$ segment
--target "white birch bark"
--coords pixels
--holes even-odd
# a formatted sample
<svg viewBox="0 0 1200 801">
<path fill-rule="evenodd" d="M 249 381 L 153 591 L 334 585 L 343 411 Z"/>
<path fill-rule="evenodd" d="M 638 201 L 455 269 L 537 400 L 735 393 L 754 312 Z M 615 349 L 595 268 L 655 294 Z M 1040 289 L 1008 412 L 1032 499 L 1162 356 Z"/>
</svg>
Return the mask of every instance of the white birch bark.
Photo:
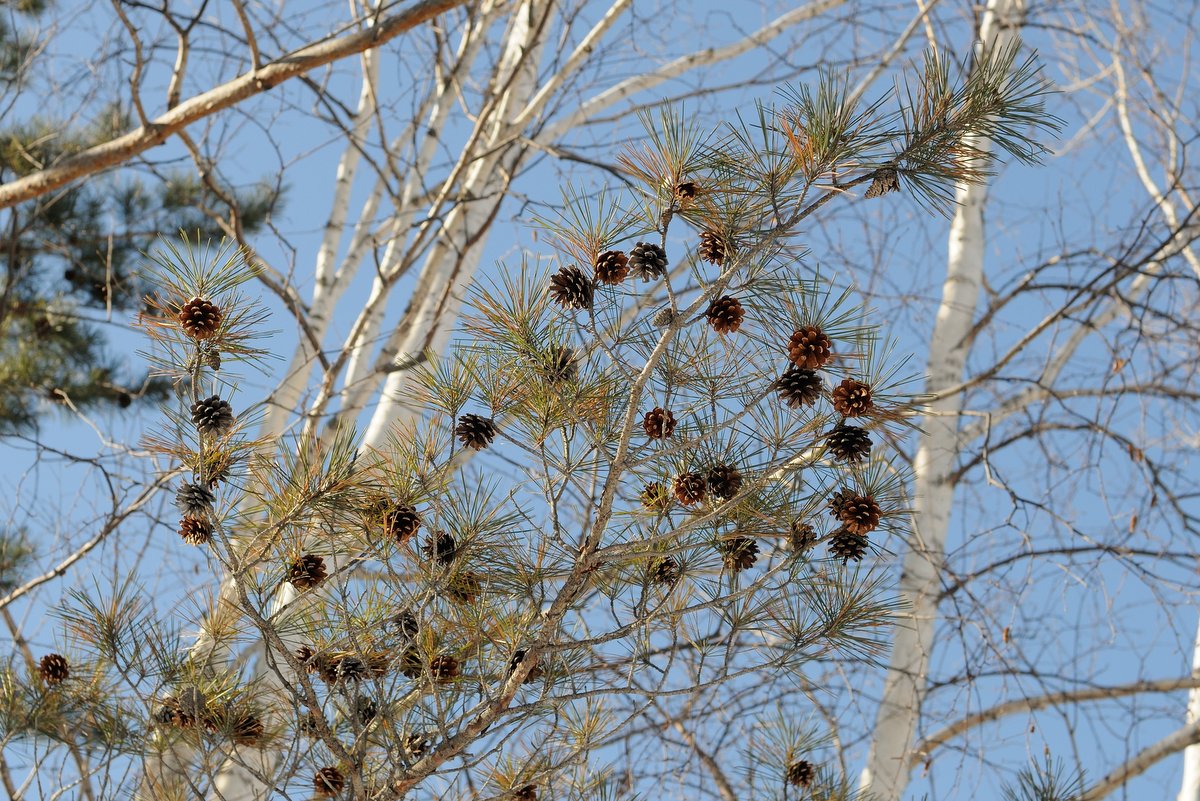
<svg viewBox="0 0 1200 801">
<path fill-rule="evenodd" d="M 860 779 L 862 789 L 881 801 L 900 801 L 909 778 L 909 757 L 926 687 L 936 621 L 939 581 L 954 493 L 950 477 L 954 469 L 962 394 L 957 393 L 934 400 L 924 421 L 915 462 L 913 533 L 902 564 L 898 591 L 908 613 L 898 622 L 867 764 Z M 974 318 L 982 276 L 985 240 L 983 214 L 988 186 L 983 183 L 956 187 L 957 210 L 950 229 L 947 272 L 930 346 L 927 370 L 927 392 L 934 393 L 962 382 L 968 351 L 967 337 Z M 1003 47 L 1015 38 L 1025 0 L 988 0 L 977 48 Z M 986 140 L 971 143 L 985 151 L 991 146 Z"/>
<path fill-rule="evenodd" d="M 1191 744 L 1183 751 L 1183 776 L 1177 801 L 1200 801 L 1200 744 Z M 1187 727 L 1194 729 L 1200 728 L 1200 690 L 1192 689 L 1189 694 L 1186 716 Z M 1200 676 L 1200 623 L 1198 625 L 1192 660 L 1192 676 Z"/>
</svg>

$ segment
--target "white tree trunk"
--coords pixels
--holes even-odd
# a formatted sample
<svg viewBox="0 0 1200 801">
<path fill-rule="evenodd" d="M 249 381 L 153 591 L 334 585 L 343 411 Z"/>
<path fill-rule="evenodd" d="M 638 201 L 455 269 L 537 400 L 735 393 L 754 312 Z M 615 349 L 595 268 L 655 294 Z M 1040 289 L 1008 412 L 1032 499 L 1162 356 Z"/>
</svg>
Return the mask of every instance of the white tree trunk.
<svg viewBox="0 0 1200 801">
<path fill-rule="evenodd" d="M 1190 745 L 1183 752 L 1183 777 L 1180 791 L 1177 797 L 1179 801 L 1200 801 L 1200 745 Z M 1188 726 L 1194 728 L 1200 725 L 1200 690 L 1194 689 L 1189 692 L 1186 720 Z M 1200 623 L 1198 626 L 1193 653 L 1192 664 L 1193 676 L 1200 675 Z"/>
<path fill-rule="evenodd" d="M 910 753 L 926 685 L 936 620 L 939 583 L 954 492 L 951 480 L 957 449 L 958 415 L 962 407 L 962 394 L 956 393 L 931 402 L 929 415 L 925 418 L 915 461 L 913 534 L 903 561 L 898 590 L 908 614 L 898 622 L 867 764 L 861 776 L 861 787 L 880 801 L 900 801 L 908 782 Z M 968 351 L 966 339 L 973 321 L 983 269 L 984 245 L 983 209 L 987 193 L 986 183 L 956 187 L 958 207 L 950 229 L 947 272 L 929 351 L 926 390 L 933 394 L 962 382 Z M 1025 0 L 988 0 L 977 48 L 1005 47 L 1015 36 Z M 987 150 L 989 143 L 981 140 L 974 145 Z"/>
</svg>

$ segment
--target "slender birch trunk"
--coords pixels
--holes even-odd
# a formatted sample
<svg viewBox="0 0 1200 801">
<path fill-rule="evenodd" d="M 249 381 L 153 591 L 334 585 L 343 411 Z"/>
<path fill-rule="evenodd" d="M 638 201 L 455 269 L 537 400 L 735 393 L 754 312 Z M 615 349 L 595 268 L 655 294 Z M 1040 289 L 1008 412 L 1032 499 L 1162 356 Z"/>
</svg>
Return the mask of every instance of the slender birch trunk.
<svg viewBox="0 0 1200 801">
<path fill-rule="evenodd" d="M 950 478 L 955 466 L 961 392 L 931 402 L 914 464 L 914 531 L 902 564 L 899 592 L 909 615 L 898 623 L 867 765 L 861 776 L 861 787 L 880 801 L 900 801 L 909 779 L 909 757 L 926 687 L 936 621 L 939 583 L 954 492 Z M 967 335 L 973 322 L 983 270 L 984 240 L 983 210 L 988 188 L 986 182 L 973 185 L 960 184 L 956 190 L 957 210 L 950 229 L 947 274 L 929 350 L 926 391 L 935 395 L 962 382 L 968 353 Z M 1006 46 L 1016 35 L 1026 0 L 989 0 L 976 47 L 983 50 Z M 988 141 L 971 143 L 984 151 L 991 147 Z"/>
</svg>

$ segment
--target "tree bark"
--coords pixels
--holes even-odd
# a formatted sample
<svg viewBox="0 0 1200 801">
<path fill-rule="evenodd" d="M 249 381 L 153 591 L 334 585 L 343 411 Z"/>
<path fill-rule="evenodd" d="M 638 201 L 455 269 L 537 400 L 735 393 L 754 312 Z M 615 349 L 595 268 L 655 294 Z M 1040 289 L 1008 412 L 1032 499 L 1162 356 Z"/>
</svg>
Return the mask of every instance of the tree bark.
<svg viewBox="0 0 1200 801">
<path fill-rule="evenodd" d="M 909 778 L 909 758 L 927 684 L 945 546 L 954 493 L 951 477 L 955 466 L 962 395 L 957 393 L 933 401 L 923 426 L 915 462 L 913 533 L 903 560 L 899 586 L 900 597 L 908 614 L 898 622 L 867 764 L 860 779 L 861 787 L 880 801 L 900 801 Z M 949 235 L 947 274 L 929 350 L 926 390 L 932 394 L 962 382 L 969 348 L 967 339 L 974 317 L 982 277 L 985 239 L 983 210 L 988 188 L 986 183 L 958 185 L 956 192 L 957 209 Z M 1005 46 L 1014 38 L 1025 7 L 1025 0 L 988 0 L 976 48 L 977 53 Z M 986 151 L 991 145 L 986 140 L 971 143 Z"/>
</svg>

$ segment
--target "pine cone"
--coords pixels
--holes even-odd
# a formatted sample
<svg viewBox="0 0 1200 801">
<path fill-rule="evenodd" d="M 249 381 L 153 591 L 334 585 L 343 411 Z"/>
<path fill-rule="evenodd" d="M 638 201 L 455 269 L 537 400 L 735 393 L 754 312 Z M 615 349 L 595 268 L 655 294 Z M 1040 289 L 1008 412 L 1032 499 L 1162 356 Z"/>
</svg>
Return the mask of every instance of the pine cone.
<svg viewBox="0 0 1200 801">
<path fill-rule="evenodd" d="M 44 683 L 49 686 L 56 686 L 68 679 L 70 675 L 69 664 L 66 658 L 56 653 L 51 653 L 42 657 L 39 663 L 39 675 Z"/>
<path fill-rule="evenodd" d="M 638 242 L 629 253 L 628 264 L 630 270 L 635 277 L 643 281 L 657 280 L 666 274 L 668 263 L 667 257 L 664 249 L 657 244 Z"/>
<path fill-rule="evenodd" d="M 759 550 L 757 542 L 753 538 L 737 535 L 721 539 L 718 544 L 718 549 L 723 556 L 723 562 L 726 569 L 736 572 L 751 568 L 756 561 Z"/>
<path fill-rule="evenodd" d="M 536 790 L 536 785 L 529 784 L 514 790 L 514 801 L 536 801 L 537 797 Z"/>
<path fill-rule="evenodd" d="M 359 657 L 349 654 L 342 654 L 330 659 L 330 666 L 336 681 L 359 682 L 367 678 L 368 672 L 367 665 Z"/>
<path fill-rule="evenodd" d="M 214 348 L 210 348 L 205 351 L 203 356 L 204 362 L 208 367 L 214 371 L 220 371 L 222 364 L 222 360 L 220 351 Z"/>
<path fill-rule="evenodd" d="M 727 256 L 733 252 L 734 248 L 726 243 L 721 234 L 711 230 L 706 230 L 700 234 L 699 256 L 703 260 L 718 266 L 723 266 Z"/>
<path fill-rule="evenodd" d="M 210 542 L 214 532 L 214 526 L 204 518 L 195 516 L 184 516 L 181 520 L 179 526 L 179 534 L 184 543 L 191 545 L 204 545 Z"/>
<path fill-rule="evenodd" d="M 304 554 L 288 565 L 287 580 L 297 589 L 303 591 L 316 586 L 327 577 L 325 563 L 322 557 L 314 554 Z"/>
<path fill-rule="evenodd" d="M 297 730 L 301 735 L 313 738 L 320 736 L 321 727 L 320 722 L 324 719 L 311 709 L 307 713 L 303 713 L 299 716 L 296 726 Z"/>
<path fill-rule="evenodd" d="M 671 586 L 675 585 L 682 576 L 682 570 L 678 560 L 671 556 L 667 556 L 659 559 L 654 565 L 652 578 L 656 583 Z"/>
<path fill-rule="evenodd" d="M 468 571 L 463 571 L 454 575 L 447 585 L 446 592 L 451 601 L 461 604 L 469 604 L 474 602 L 479 596 L 481 592 L 481 581 L 475 573 Z"/>
<path fill-rule="evenodd" d="M 608 250 L 598 256 L 595 263 L 595 277 L 599 282 L 610 285 L 617 285 L 623 282 L 630 270 L 626 254 L 618 250 Z"/>
<path fill-rule="evenodd" d="M 866 534 L 878 527 L 882 511 L 879 505 L 872 496 L 851 495 L 847 492 L 839 492 L 830 500 L 831 513 L 840 520 L 848 530 L 855 534 Z"/>
<path fill-rule="evenodd" d="M 265 727 L 260 717 L 252 711 L 247 709 L 242 709 L 229 714 L 227 719 L 229 735 L 233 742 L 240 745 L 254 746 L 260 744 L 265 734 Z"/>
<path fill-rule="evenodd" d="M 832 400 L 834 408 L 837 412 L 845 417 L 860 417 L 868 414 L 873 410 L 872 392 L 870 386 L 854 379 L 846 378 L 832 392 Z"/>
<path fill-rule="evenodd" d="M 708 490 L 717 498 L 721 500 L 726 500 L 735 496 L 743 484 L 743 479 L 739 470 L 735 467 L 723 464 L 717 464 L 710 468 L 707 475 Z"/>
<path fill-rule="evenodd" d="M 422 521 L 420 516 L 415 508 L 402 503 L 398 503 L 385 512 L 383 520 L 385 536 L 394 541 L 397 545 L 401 545 L 418 532 Z"/>
<path fill-rule="evenodd" d="M 672 324 L 675 320 L 677 315 L 670 307 L 665 307 L 656 311 L 651 320 L 656 327 L 662 328 Z"/>
<path fill-rule="evenodd" d="M 209 454 L 209 458 L 205 460 L 203 468 L 206 478 L 205 482 L 210 490 L 222 482 L 227 482 L 235 461 L 233 454 L 226 451 L 217 451 Z"/>
<path fill-rule="evenodd" d="M 410 611 L 406 609 L 400 612 L 390 619 L 386 625 L 395 630 L 403 637 L 410 639 L 416 636 L 420 630 L 419 622 L 416 616 Z"/>
<path fill-rule="evenodd" d="M 458 676 L 460 667 L 458 660 L 453 656 L 446 654 L 442 654 L 433 658 L 430 663 L 430 674 L 436 683 L 448 683 Z"/>
<path fill-rule="evenodd" d="M 196 401 L 191 406 L 191 418 L 200 434 L 211 436 L 220 436 L 229 431 L 234 422 L 234 416 L 230 404 L 216 395 Z"/>
<path fill-rule="evenodd" d="M 797 329 L 790 338 L 787 347 L 789 360 L 795 365 L 800 368 L 811 370 L 819 369 L 828 363 L 831 357 L 831 351 L 832 341 L 819 327 L 809 325 Z"/>
<path fill-rule="evenodd" d="M 699 192 L 697 184 L 691 181 L 684 181 L 677 184 L 674 190 L 674 197 L 681 209 L 689 207 L 697 196 Z"/>
<path fill-rule="evenodd" d="M 313 776 L 312 783 L 317 796 L 324 797 L 332 797 L 338 795 L 343 789 L 345 785 L 345 777 L 338 768 L 331 766 L 319 768 Z"/>
<path fill-rule="evenodd" d="M 878 197 L 891 192 L 899 191 L 900 187 L 898 173 L 894 167 L 881 167 L 876 170 L 870 186 L 865 194 L 865 198 L 871 198 Z"/>
<path fill-rule="evenodd" d="M 446 532 L 434 532 L 426 541 L 422 548 L 423 552 L 428 559 L 435 560 L 443 567 L 450 565 L 456 557 L 458 549 L 454 537 Z"/>
<path fill-rule="evenodd" d="M 431 744 L 427 734 L 423 732 L 414 732 L 406 735 L 403 741 L 403 748 L 411 757 L 418 758 L 428 751 Z"/>
<path fill-rule="evenodd" d="M 510 661 L 508 674 L 511 675 L 525 658 L 527 653 L 525 649 L 517 649 L 514 653 Z M 536 681 L 544 676 L 544 672 L 541 666 L 535 662 L 535 664 L 521 683 L 526 684 Z"/>
<path fill-rule="evenodd" d="M 355 698 L 354 713 L 355 717 L 361 725 L 366 725 L 372 721 L 378 714 L 378 707 L 375 701 L 368 697 L 360 694 Z"/>
<path fill-rule="evenodd" d="M 294 650 L 293 654 L 297 660 L 307 672 L 311 673 L 316 672 L 316 666 L 314 658 L 316 654 L 313 648 L 308 645 L 301 645 Z"/>
<path fill-rule="evenodd" d="M 720 334 L 726 334 L 736 332 L 744 319 L 745 312 L 744 308 L 738 299 L 732 296 L 724 296 L 712 302 L 706 313 L 707 319 L 711 327 Z"/>
<path fill-rule="evenodd" d="M 565 345 L 551 344 L 541 358 L 541 371 L 548 383 L 557 384 L 575 380 L 577 374 L 577 355 L 573 349 Z"/>
<path fill-rule="evenodd" d="M 788 765 L 786 772 L 786 779 L 789 784 L 798 787 L 806 788 L 810 786 L 815 777 L 815 770 L 812 764 L 806 760 L 800 760 Z"/>
<path fill-rule="evenodd" d="M 813 406 L 819 398 L 823 387 L 823 382 L 819 374 L 812 370 L 789 367 L 776 383 L 777 393 L 789 408 L 797 408 L 802 405 Z"/>
<path fill-rule="evenodd" d="M 789 534 L 789 543 L 794 553 L 806 553 L 815 545 L 818 538 L 817 532 L 812 525 L 797 519 L 791 523 Z"/>
<path fill-rule="evenodd" d="M 185 516 L 205 516 L 210 510 L 216 498 L 211 491 L 202 485 L 190 483 L 182 483 L 177 490 L 175 502 L 177 507 L 182 511 Z"/>
<path fill-rule="evenodd" d="M 645 414 L 643 421 L 643 427 L 648 437 L 652 439 L 660 439 L 672 436 L 676 426 L 676 421 L 671 411 L 657 407 Z"/>
<path fill-rule="evenodd" d="M 204 340 L 212 337 L 217 333 L 223 317 L 221 310 L 209 300 L 196 296 L 184 303 L 177 315 L 178 320 L 187 335 L 197 340 Z"/>
<path fill-rule="evenodd" d="M 859 427 L 839 424 L 830 431 L 827 436 L 827 443 L 830 453 L 837 459 L 844 462 L 857 463 L 870 454 L 871 439 L 865 429 Z"/>
<path fill-rule="evenodd" d="M 868 537 L 864 534 L 855 534 L 844 527 L 837 530 L 831 537 L 829 543 L 830 554 L 835 558 L 840 558 L 844 564 L 849 560 L 861 561 L 868 548 Z"/>
<path fill-rule="evenodd" d="M 670 506 L 670 494 L 664 486 L 659 482 L 650 482 L 645 485 L 640 496 L 641 503 L 644 508 L 650 511 L 662 512 Z"/>
<path fill-rule="evenodd" d="M 492 419 L 472 414 L 466 414 L 459 417 L 455 432 L 464 447 L 470 447 L 479 450 L 487 448 L 493 441 L 496 435 L 496 428 Z"/>
<path fill-rule="evenodd" d="M 549 291 L 555 302 L 565 309 L 590 309 L 593 301 L 593 282 L 576 266 L 572 265 L 559 269 L 551 278 Z"/>
<path fill-rule="evenodd" d="M 424 666 L 420 650 L 414 646 L 407 649 L 400 658 L 400 670 L 402 674 L 411 679 L 419 678 L 424 673 Z"/>
<path fill-rule="evenodd" d="M 682 504 L 688 506 L 704 501 L 707 489 L 707 483 L 703 475 L 696 473 L 683 473 L 675 478 L 673 488 L 676 499 Z"/>
</svg>

